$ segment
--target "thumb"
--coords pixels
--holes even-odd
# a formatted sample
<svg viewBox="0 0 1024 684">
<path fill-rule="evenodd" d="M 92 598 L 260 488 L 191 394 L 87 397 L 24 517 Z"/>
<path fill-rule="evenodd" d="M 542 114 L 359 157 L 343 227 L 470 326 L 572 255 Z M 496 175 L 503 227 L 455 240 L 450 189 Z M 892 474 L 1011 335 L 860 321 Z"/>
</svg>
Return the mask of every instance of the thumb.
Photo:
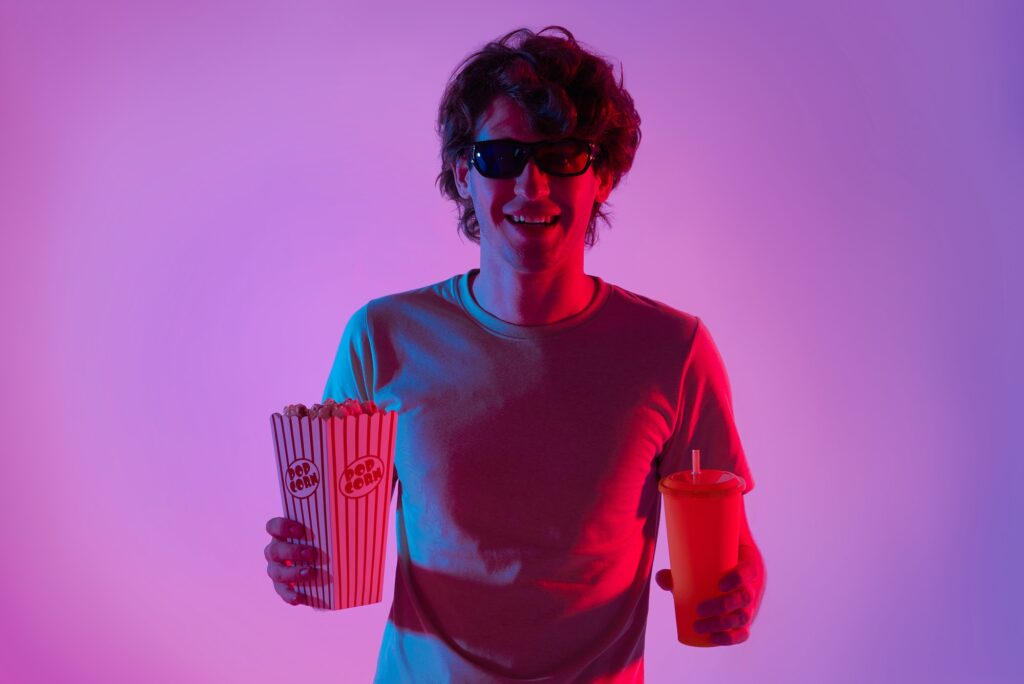
<svg viewBox="0 0 1024 684">
<path fill-rule="evenodd" d="M 671 591 L 673 586 L 672 578 L 670 569 L 663 569 L 658 571 L 655 576 L 655 580 L 659 587 L 667 591 Z"/>
</svg>

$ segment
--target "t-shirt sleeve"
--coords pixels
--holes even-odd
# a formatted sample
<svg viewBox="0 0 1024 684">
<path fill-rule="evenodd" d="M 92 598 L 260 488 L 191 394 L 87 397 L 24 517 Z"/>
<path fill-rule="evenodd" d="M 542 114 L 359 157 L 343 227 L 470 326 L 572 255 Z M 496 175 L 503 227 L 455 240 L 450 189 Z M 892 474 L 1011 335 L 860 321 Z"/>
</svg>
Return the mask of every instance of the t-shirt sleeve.
<svg viewBox="0 0 1024 684">
<path fill-rule="evenodd" d="M 360 401 L 372 401 L 374 386 L 374 361 L 372 332 L 370 324 L 369 302 L 351 316 L 344 329 L 325 387 L 321 401 L 331 398 L 338 402 L 351 397 Z M 397 467 L 392 479 L 392 495 L 399 480 Z"/>
<path fill-rule="evenodd" d="M 698 318 L 694 336 L 684 364 L 675 430 L 658 457 L 658 480 L 672 473 L 692 468 L 691 449 L 700 449 L 702 469 L 716 469 L 730 471 L 744 479 L 745 484 L 744 495 L 754 489 L 754 480 L 749 468 L 734 419 L 730 384 L 723 360 L 711 336 L 703 322 Z"/>
<path fill-rule="evenodd" d="M 321 401 L 331 398 L 338 402 L 351 398 L 361 401 L 372 400 L 373 380 L 374 374 L 372 344 L 368 315 L 368 303 L 355 312 L 348 321 L 344 329 L 325 387 Z"/>
</svg>

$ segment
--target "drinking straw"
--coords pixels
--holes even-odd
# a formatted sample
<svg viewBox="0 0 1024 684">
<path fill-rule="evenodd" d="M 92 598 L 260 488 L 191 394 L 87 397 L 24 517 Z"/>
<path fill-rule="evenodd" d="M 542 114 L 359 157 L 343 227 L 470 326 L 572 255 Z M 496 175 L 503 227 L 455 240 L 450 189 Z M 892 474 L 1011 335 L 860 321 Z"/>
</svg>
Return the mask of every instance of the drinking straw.
<svg viewBox="0 0 1024 684">
<path fill-rule="evenodd" d="M 692 476 L 695 481 L 700 474 L 700 449 L 692 449 Z"/>
</svg>

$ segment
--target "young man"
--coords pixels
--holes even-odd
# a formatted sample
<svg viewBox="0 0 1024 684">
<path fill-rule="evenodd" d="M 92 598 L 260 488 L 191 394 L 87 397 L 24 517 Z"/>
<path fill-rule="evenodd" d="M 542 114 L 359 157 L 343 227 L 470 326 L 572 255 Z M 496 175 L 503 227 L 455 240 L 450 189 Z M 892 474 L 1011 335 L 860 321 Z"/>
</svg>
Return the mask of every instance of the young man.
<svg viewBox="0 0 1024 684">
<path fill-rule="evenodd" d="M 440 109 L 439 130 L 443 140 L 441 188 L 460 208 L 460 231 L 481 245 L 480 267 L 428 286 L 371 300 L 348 320 L 323 397 L 354 397 L 400 413 L 396 452 L 398 562 L 394 598 L 377 664 L 377 682 L 641 682 L 651 570 L 660 514 L 659 478 L 690 467 L 690 449 L 701 449 L 705 467 L 730 470 L 754 485 L 733 420 L 728 379 L 715 345 L 700 319 L 584 273 L 584 247 L 593 244 L 602 204 L 630 166 L 640 139 L 638 115 L 607 63 L 582 49 L 564 28 L 564 38 L 544 35 L 515 31 L 468 58 L 449 84 Z M 699 628 L 716 634 L 722 645 L 744 641 L 764 590 L 764 565 L 745 524 L 737 569 L 723 578 L 723 597 L 709 601 Z M 302 547 L 282 542 L 286 520 L 269 522 L 268 571 L 285 601 L 297 603 L 295 568 L 281 565 Z M 660 571 L 659 584 L 668 589 L 667 571 Z"/>
</svg>

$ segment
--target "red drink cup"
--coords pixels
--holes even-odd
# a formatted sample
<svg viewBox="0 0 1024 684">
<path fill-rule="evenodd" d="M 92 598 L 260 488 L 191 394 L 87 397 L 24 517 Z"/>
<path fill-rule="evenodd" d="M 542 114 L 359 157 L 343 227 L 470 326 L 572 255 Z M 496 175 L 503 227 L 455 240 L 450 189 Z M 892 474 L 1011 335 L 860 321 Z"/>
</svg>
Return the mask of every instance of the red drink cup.
<svg viewBox="0 0 1024 684">
<path fill-rule="evenodd" d="M 289 542 L 311 544 L 321 552 L 319 561 L 298 563 L 320 569 L 313 580 L 296 583 L 296 591 L 306 596 L 314 609 L 333 610 L 372 604 L 382 601 L 384 565 L 394 466 L 394 450 L 397 414 L 392 411 L 346 417 L 316 418 L 272 414 L 271 419 L 284 515 L 303 524 L 309 533 L 303 539 L 288 537 Z"/>
<path fill-rule="evenodd" d="M 694 622 L 704 617 L 697 614 L 697 604 L 726 593 L 718 590 L 718 581 L 737 565 L 740 527 L 742 523 L 744 480 L 731 472 L 719 470 L 701 470 L 697 472 L 683 471 L 670 474 L 659 481 L 659 490 L 664 496 L 666 523 L 678 639 L 683 644 L 702 647 L 716 646 L 708 633 L 695 632 Z"/>
</svg>

